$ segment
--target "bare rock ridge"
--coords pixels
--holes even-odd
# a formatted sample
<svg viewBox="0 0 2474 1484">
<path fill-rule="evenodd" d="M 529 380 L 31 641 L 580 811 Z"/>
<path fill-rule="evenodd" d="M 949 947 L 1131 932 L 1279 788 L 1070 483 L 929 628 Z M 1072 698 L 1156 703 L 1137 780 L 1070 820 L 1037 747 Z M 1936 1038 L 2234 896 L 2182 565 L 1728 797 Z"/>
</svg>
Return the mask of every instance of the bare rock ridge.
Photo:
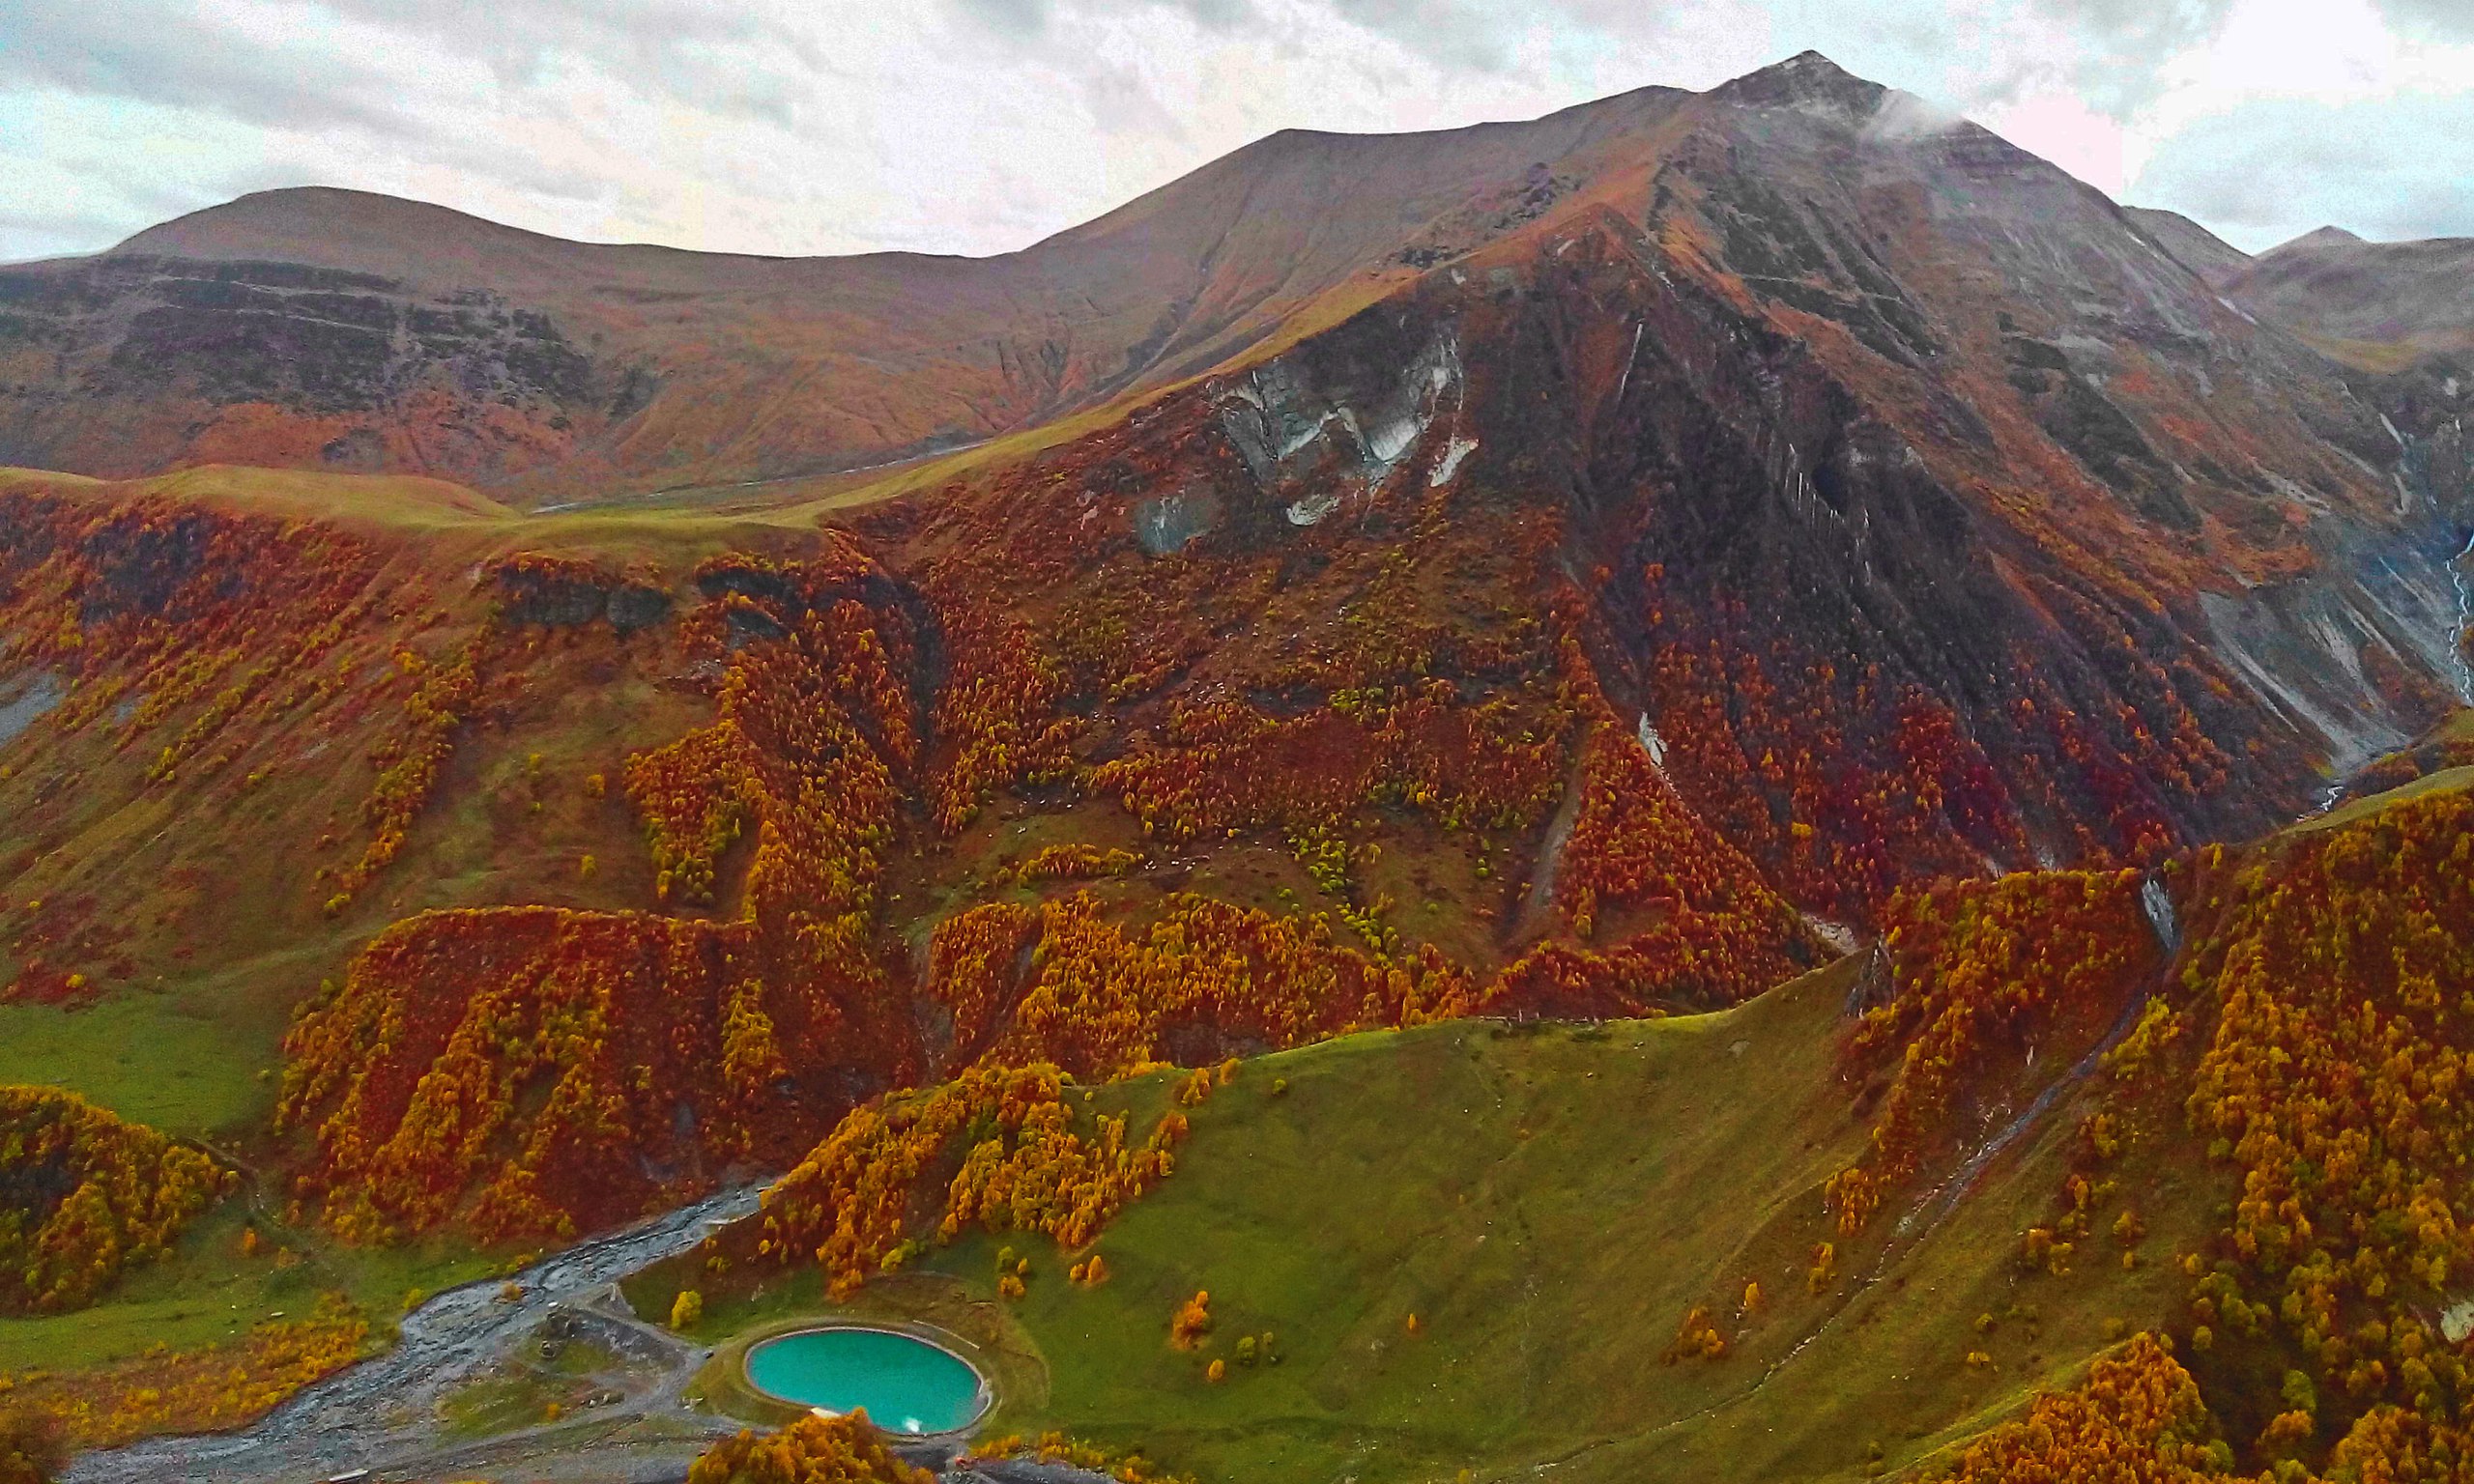
<svg viewBox="0 0 2474 1484">
<path fill-rule="evenodd" d="M 2125 213 L 2170 253 L 2212 286 L 2220 287 L 2252 261 L 2252 256 L 2226 243 L 2199 223 L 2172 211 L 2128 206 Z"/>
<path fill-rule="evenodd" d="M 1842 110 L 1853 120 L 1871 116 L 1890 89 L 1850 73 L 1819 51 L 1809 50 L 1720 85 L 1709 95 L 1714 100 L 1740 105 L 1790 105 L 1833 107 Z"/>
</svg>

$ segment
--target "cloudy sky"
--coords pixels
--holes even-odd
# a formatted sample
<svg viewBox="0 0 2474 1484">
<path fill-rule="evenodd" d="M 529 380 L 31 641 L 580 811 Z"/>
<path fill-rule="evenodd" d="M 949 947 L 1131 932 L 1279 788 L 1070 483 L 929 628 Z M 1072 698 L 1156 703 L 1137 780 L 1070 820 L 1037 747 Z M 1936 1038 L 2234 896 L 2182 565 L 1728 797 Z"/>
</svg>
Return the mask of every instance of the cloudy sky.
<svg viewBox="0 0 2474 1484">
<path fill-rule="evenodd" d="M 0 261 L 101 248 L 144 225 L 259 187 L 320 183 L 393 192 L 570 237 L 778 254 L 902 248 L 984 254 L 1024 246 L 1281 127 L 1394 131 L 1522 117 L 1653 82 L 1702 88 L 1809 47 L 1975 119 L 2126 201 L 2179 209 L 2252 250 L 2329 221 L 2377 239 L 2474 234 L 2474 0 L 0 0 Z"/>
</svg>

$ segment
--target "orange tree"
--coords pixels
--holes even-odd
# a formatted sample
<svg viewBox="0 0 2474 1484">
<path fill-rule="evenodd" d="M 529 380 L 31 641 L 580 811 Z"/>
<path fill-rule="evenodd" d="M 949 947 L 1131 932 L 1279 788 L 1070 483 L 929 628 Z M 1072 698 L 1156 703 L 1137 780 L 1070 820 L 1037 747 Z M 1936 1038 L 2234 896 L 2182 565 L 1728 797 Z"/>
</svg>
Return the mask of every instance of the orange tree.
<svg viewBox="0 0 2474 1484">
<path fill-rule="evenodd" d="M 708 1448 L 690 1468 L 688 1484 L 933 1484 L 931 1471 L 905 1463 L 887 1448 L 884 1438 L 861 1412 L 843 1416 L 805 1415 L 778 1432 L 762 1435 L 744 1431 Z"/>
</svg>

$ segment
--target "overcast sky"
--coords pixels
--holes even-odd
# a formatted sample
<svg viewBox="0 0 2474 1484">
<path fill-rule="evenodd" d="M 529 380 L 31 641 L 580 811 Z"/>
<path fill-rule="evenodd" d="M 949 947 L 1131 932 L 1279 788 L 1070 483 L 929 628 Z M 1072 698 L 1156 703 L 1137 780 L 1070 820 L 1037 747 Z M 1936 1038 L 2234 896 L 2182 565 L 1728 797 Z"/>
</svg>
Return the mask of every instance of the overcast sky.
<svg viewBox="0 0 2474 1484">
<path fill-rule="evenodd" d="M 319 183 L 398 193 L 561 236 L 784 254 L 896 248 L 986 254 L 1027 245 L 1281 127 L 1391 131 L 1518 118 L 1654 82 L 1700 89 L 1812 46 L 1856 71 L 1963 112 L 2125 201 L 2179 209 L 2254 251 L 2328 221 L 2377 239 L 2474 234 L 2474 0 L 0 0 L 0 261 L 103 247 L 144 225 L 259 187 Z"/>
</svg>

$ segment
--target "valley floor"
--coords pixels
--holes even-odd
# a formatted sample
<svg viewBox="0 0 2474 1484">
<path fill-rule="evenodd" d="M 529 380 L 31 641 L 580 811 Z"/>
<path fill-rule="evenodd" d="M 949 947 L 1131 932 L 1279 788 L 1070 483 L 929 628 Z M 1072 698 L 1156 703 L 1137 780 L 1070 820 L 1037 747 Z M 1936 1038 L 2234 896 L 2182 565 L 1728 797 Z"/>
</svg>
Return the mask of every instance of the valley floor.
<svg viewBox="0 0 2474 1484">
<path fill-rule="evenodd" d="M 2018 1235 L 2049 1209 L 2078 1108 L 2070 1093 L 1989 1114 L 1974 1145 L 2002 1143 L 1960 1203 L 1947 1184 L 1916 1191 L 1815 1278 L 1815 1243 L 1828 1239 L 1821 1184 L 1863 1147 L 1868 1127 L 1836 1074 L 1832 1049 L 1858 963 L 1849 959 L 1725 1013 L 1589 1025 L 1465 1021 L 1353 1038 L 1253 1060 L 1198 1109 L 1173 1175 L 1131 1208 L 1094 1243 L 1110 1275 L 1098 1287 L 1071 1282 L 1065 1268 L 1089 1253 L 973 1233 L 842 1305 L 823 1300 L 813 1271 L 748 1267 L 717 1277 L 691 1253 L 624 1284 L 640 1313 L 696 1287 L 706 1307 L 695 1335 L 718 1348 L 690 1395 L 759 1423 L 785 1420 L 736 1381 L 744 1341 L 803 1318 L 861 1316 L 932 1322 L 974 1341 L 1000 1392 L 981 1438 L 1058 1431 L 1205 1479 L 1487 1479 L 1544 1470 L 1574 1479 L 1854 1479 L 1920 1460 L 1997 1420 L 2174 1301 L 2169 1264 L 2057 1277 L 2017 1264 Z M 2201 1196 L 2178 1173 L 2125 1167 L 2126 1199 L 2168 1233 L 2196 1223 Z M 1723 1359 L 1665 1359 L 1681 1319 L 1696 1305 L 1710 1308 L 1732 1341 Z M 1212 1330 L 1194 1351 L 1170 1347 L 1169 1316 L 1197 1291 L 1208 1292 Z M 1010 1302 L 996 1293 L 996 1248 L 1007 1244 L 1032 1261 L 1026 1296 Z M 1099 1091 L 1143 1112 L 1140 1086 Z"/>
<path fill-rule="evenodd" d="M 1568 1479 L 1846 1479 L 1920 1458 L 2014 1409 L 2032 1386 L 2063 1384 L 2120 1322 L 2172 1302 L 2162 1268 L 2071 1281 L 2017 1269 L 2014 1234 L 2049 1202 L 2065 1119 L 2048 1110 L 1954 1210 L 1940 1187 L 1814 1280 L 1823 1181 L 1861 1149 L 1867 1130 L 1833 1072 L 1832 1045 L 1859 962 L 1850 958 L 1726 1013 L 1590 1025 L 1466 1021 L 1352 1038 L 1251 1061 L 1194 1115 L 1176 1171 L 1097 1241 L 1111 1276 L 1096 1288 L 1068 1281 L 1065 1255 L 1039 1240 L 1025 1298 L 1000 1301 L 992 1276 L 997 1238 L 974 1233 L 840 1305 L 824 1299 L 813 1269 L 708 1271 L 698 1245 L 706 1232 L 754 1207 L 741 1190 L 521 1272 L 517 1302 L 487 1281 L 445 1294 L 406 1320 L 399 1349 L 313 1387 L 252 1428 L 221 1439 L 164 1439 L 78 1460 L 73 1484 L 182 1477 L 244 1484 L 370 1467 L 388 1479 L 673 1479 L 713 1436 L 786 1418 L 736 1380 L 747 1340 L 801 1318 L 854 1315 L 930 1320 L 972 1340 L 1000 1393 L 980 1439 L 1057 1430 L 1204 1478 L 1399 1480 L 1552 1471 Z M 1710 1304 L 1733 1338 L 1723 1359 L 1663 1360 L 1679 1318 Z M 1210 1292 L 1211 1334 L 1190 1353 L 1168 1345 L 1169 1314 L 1198 1289 Z M 684 1337 L 642 1322 L 688 1286 L 701 1289 L 706 1312 Z M 1095 1091 L 1111 1104 L 1166 1102 L 1158 1077 Z M 2168 1178 L 2142 1201 L 2155 1223 L 2190 1195 Z M 1210 1361 L 1238 1359 L 1241 1335 L 1262 1358 L 1207 1380 Z M 543 1336 L 591 1360 L 543 1362 Z"/>
</svg>

